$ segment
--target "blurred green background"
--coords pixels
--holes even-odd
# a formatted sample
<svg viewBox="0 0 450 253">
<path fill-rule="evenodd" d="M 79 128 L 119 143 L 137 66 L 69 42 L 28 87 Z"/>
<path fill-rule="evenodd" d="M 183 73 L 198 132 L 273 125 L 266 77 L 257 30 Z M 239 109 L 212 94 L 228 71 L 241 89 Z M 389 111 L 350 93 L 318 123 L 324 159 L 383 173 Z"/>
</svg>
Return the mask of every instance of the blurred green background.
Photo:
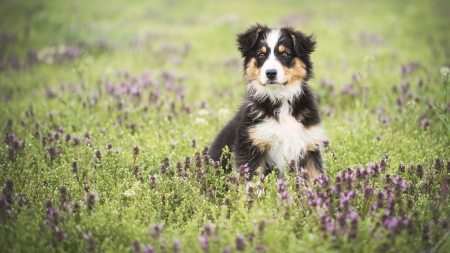
<svg viewBox="0 0 450 253">
<path fill-rule="evenodd" d="M 301 209 L 291 213 L 291 221 L 275 215 L 282 211 L 276 203 L 277 194 L 275 178 L 267 186 L 267 194 L 255 201 L 258 208 L 250 209 L 242 192 L 237 195 L 225 186 L 228 175 L 206 175 L 218 197 L 210 200 L 202 184 L 195 182 L 193 168 L 191 181 L 185 184 L 176 176 L 162 176 L 157 188 L 150 187 L 149 176 L 160 173 L 164 157 L 170 158 L 172 169 L 188 155 L 192 156 L 210 143 L 239 106 L 245 91 L 241 59 L 235 43 L 236 35 L 257 22 L 271 27 L 290 26 L 316 36 L 318 49 L 312 54 L 315 76 L 309 83 L 319 96 L 323 122 L 331 144 L 323 153 L 328 174 L 332 177 L 348 167 L 367 166 L 371 162 L 380 162 L 384 154 L 389 154 L 388 173 L 397 173 L 398 164 L 424 165 L 427 178 L 421 181 L 403 173 L 421 189 L 431 183 L 433 192 L 421 194 L 416 208 L 428 208 L 427 200 L 436 197 L 440 186 L 431 173 L 436 159 L 449 160 L 450 121 L 449 116 L 450 99 L 446 96 L 442 73 L 450 66 L 450 4 L 448 0 L 417 1 L 363 1 L 217 0 L 117 1 L 66 1 L 0 0 L 0 136 L 10 133 L 26 145 L 11 154 L 6 138 L 0 149 L 0 185 L 12 178 L 17 194 L 23 194 L 35 211 L 15 213 L 0 226 L 4 234 L 0 240 L 0 247 L 11 252 L 75 251 L 91 237 L 83 238 L 81 230 L 96 238 L 98 251 L 129 251 L 134 240 L 158 244 L 146 232 L 152 224 L 165 223 L 165 238 L 180 238 L 184 247 L 201 252 L 198 240 L 205 224 L 216 222 L 223 239 L 216 248 L 221 250 L 234 243 L 237 234 L 253 232 L 257 220 L 271 220 L 271 231 L 264 239 L 272 252 L 285 247 L 297 252 L 363 251 L 372 252 L 384 245 L 365 230 L 377 221 L 369 220 L 360 226 L 361 240 L 342 244 L 329 237 L 313 237 L 319 229 L 316 213 Z M 44 203 L 51 201 L 60 208 L 60 186 L 66 186 L 72 203 L 80 203 L 80 217 L 68 216 L 61 229 L 70 235 L 60 244 L 55 244 L 54 233 L 44 224 L 48 218 Z M 436 233 L 433 240 L 424 242 L 403 234 L 393 249 L 431 248 L 449 234 Z M 86 209 L 87 199 L 95 191 L 100 197 L 92 211 Z M 431 214 L 421 210 L 417 234 L 421 233 L 422 223 L 430 220 Z M 231 198 L 232 203 L 231 218 L 227 217 L 223 197 Z M 361 213 L 361 203 L 370 204 L 362 198 L 354 205 Z M 132 189 L 136 191 L 135 197 L 124 196 Z M 73 171 L 73 161 L 78 162 L 78 172 Z M 134 152 L 134 146 L 140 149 L 138 156 Z M 172 200 L 177 193 L 181 201 Z M 50 156 L 49 149 L 58 151 Z M 103 158 L 96 157 L 98 150 Z M 449 120 L 443 123 L 445 114 Z"/>
</svg>

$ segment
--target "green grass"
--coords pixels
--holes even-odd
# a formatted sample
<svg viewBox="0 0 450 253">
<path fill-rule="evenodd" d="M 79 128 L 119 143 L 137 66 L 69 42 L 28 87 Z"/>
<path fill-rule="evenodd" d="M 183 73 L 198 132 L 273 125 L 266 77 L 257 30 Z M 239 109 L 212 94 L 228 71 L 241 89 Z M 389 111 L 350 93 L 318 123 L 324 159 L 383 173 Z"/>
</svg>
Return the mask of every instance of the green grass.
<svg viewBox="0 0 450 253">
<path fill-rule="evenodd" d="M 446 188 L 450 179 L 450 118 L 449 75 L 442 72 L 449 67 L 450 4 L 445 1 L 213 1 L 3 1 L 0 5 L 0 131 L 5 140 L 0 140 L 0 183 L 3 187 L 0 204 L 0 252 L 124 252 L 151 247 L 157 252 L 174 252 L 174 240 L 179 240 L 182 252 L 203 252 L 200 236 L 209 240 L 209 252 L 240 251 L 235 239 L 241 234 L 245 239 L 245 252 L 443 252 L 449 245 L 449 197 Z M 263 182 L 264 194 L 259 196 L 245 194 L 243 184 L 231 185 L 229 176 L 240 177 L 235 171 L 230 176 L 207 164 L 196 165 L 196 153 L 208 146 L 238 108 L 245 90 L 240 57 L 235 42 L 236 35 L 257 22 L 273 26 L 291 25 L 307 33 L 315 33 L 318 49 L 312 54 L 315 76 L 309 83 L 319 96 L 323 122 L 331 145 L 323 151 L 327 173 L 331 179 L 329 186 L 310 183 L 296 186 L 301 173 L 284 177 L 290 204 L 281 198 L 280 182 L 272 175 Z M 344 198 L 332 190 L 346 168 L 374 168 L 373 163 L 381 165 L 384 154 L 390 155 L 381 174 L 366 179 L 356 178 L 349 190 L 358 193 L 340 213 L 357 216 L 357 223 L 352 228 L 350 215 L 341 225 L 342 233 L 323 228 L 325 216 L 336 226 L 340 216 L 336 212 Z M 318 192 L 330 197 L 328 207 L 310 205 Z M 401 175 L 408 187 L 402 194 L 389 179 Z M 387 223 L 387 219 L 410 220 L 411 226 L 402 225 L 396 230 Z M 371 204 L 376 205 L 378 191 L 386 196 L 383 206 L 372 210 Z M 160 223 L 164 224 L 161 235 L 148 235 Z M 375 189 L 374 196 L 364 197 L 365 185 Z M 344 94 L 341 89 L 351 83 L 354 95 Z M 60 56 L 74 49 L 82 50 L 73 57 Z M 162 173 L 164 158 L 169 158 L 168 172 Z M 190 156 L 190 167 L 185 169 L 185 156 Z M 36 51 L 37 61 L 26 57 Z M 138 87 L 139 93 L 130 94 L 132 87 Z M 388 199 L 393 200 L 397 207 L 389 206 Z M 387 209 L 395 212 L 383 217 Z M 405 171 L 398 170 L 401 164 L 405 165 Z M 155 175 L 156 185 L 149 178 Z"/>
</svg>

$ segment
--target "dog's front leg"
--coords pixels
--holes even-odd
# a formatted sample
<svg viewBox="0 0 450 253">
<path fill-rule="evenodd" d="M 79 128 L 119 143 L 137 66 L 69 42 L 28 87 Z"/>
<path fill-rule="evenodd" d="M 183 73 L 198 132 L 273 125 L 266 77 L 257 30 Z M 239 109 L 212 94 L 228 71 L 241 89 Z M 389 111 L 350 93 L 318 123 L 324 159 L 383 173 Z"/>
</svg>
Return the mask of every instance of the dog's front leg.
<svg viewBox="0 0 450 253">
<path fill-rule="evenodd" d="M 322 156 L 320 150 L 316 149 L 318 150 L 307 151 L 303 158 L 301 161 L 299 166 L 304 168 L 309 175 L 311 180 L 312 179 L 319 177 L 321 173 L 322 175 L 324 172 L 323 161 Z"/>
</svg>

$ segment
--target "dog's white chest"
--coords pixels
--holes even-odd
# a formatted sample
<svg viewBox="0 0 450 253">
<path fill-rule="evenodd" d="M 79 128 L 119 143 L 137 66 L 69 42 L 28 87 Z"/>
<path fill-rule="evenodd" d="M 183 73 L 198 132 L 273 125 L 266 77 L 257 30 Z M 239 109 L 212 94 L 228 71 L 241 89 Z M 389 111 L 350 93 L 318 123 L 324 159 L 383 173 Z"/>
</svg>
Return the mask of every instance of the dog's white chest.
<svg viewBox="0 0 450 253">
<path fill-rule="evenodd" d="M 291 160 L 295 160 L 297 165 L 307 150 L 311 150 L 320 145 L 324 137 L 324 133 L 322 127 L 318 126 L 307 128 L 295 118 L 290 115 L 289 107 L 287 103 L 283 103 L 279 111 L 279 115 L 278 120 L 274 118 L 269 118 L 253 127 L 248 131 L 253 144 L 258 147 L 265 153 L 265 161 L 274 165 L 282 172 L 284 168 Z"/>
</svg>

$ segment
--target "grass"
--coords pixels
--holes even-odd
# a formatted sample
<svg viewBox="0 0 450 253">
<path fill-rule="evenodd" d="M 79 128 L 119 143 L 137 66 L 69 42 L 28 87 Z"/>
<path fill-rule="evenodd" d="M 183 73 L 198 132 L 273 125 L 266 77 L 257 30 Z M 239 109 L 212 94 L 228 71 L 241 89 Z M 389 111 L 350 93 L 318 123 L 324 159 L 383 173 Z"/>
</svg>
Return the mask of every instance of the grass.
<svg viewBox="0 0 450 253">
<path fill-rule="evenodd" d="M 449 63 L 450 5 L 445 1 L 277 1 L 106 1 L 3 1 L 0 5 L 0 129 L 3 139 L 0 143 L 0 183 L 3 187 L 0 196 L 0 248 L 2 252 L 153 252 L 312 252 L 443 252 L 450 246 L 449 229 L 450 132 Z M 272 175 L 265 179 L 255 178 L 256 188 L 244 194 L 245 175 L 238 169 L 229 176 L 204 159 L 203 152 L 237 109 L 245 90 L 240 57 L 235 44 L 235 36 L 256 22 L 276 26 L 289 24 L 308 33 L 315 33 L 319 45 L 313 55 L 315 78 L 309 82 L 319 96 L 323 120 L 330 145 L 323 150 L 327 175 L 312 183 L 301 173 L 290 173 L 280 182 Z M 256 195 L 258 188 L 264 188 L 264 194 Z"/>
</svg>

